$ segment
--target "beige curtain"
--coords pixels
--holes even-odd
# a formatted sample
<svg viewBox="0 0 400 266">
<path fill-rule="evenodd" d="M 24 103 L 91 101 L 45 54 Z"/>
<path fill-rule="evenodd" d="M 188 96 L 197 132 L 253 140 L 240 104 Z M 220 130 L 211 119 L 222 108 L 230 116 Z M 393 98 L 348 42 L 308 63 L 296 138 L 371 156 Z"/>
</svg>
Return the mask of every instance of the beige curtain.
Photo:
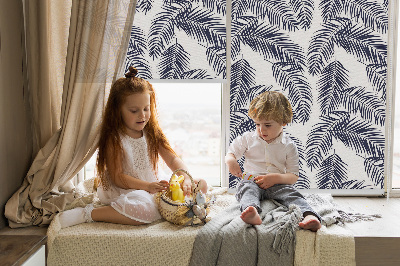
<svg viewBox="0 0 400 266">
<path fill-rule="evenodd" d="M 107 91 L 112 81 L 123 75 L 123 68 L 136 4 L 136 0 L 72 0 L 67 54 L 60 121 L 61 128 L 54 133 L 38 153 L 19 190 L 10 198 L 5 207 L 5 215 L 9 221 L 9 226 L 13 228 L 35 225 L 48 225 L 56 213 L 65 208 L 66 204 L 73 201 L 73 192 L 64 186 L 84 165 L 91 156 L 96 148 L 102 113 L 106 101 Z"/>
<path fill-rule="evenodd" d="M 28 81 L 30 105 L 32 120 L 33 156 L 43 147 L 50 138 L 60 127 L 60 122 L 61 104 L 68 39 L 68 31 L 70 20 L 72 0 L 67 1 L 51 0 L 31 0 L 24 1 L 25 35 L 27 63 L 26 70 L 28 74 Z"/>
</svg>

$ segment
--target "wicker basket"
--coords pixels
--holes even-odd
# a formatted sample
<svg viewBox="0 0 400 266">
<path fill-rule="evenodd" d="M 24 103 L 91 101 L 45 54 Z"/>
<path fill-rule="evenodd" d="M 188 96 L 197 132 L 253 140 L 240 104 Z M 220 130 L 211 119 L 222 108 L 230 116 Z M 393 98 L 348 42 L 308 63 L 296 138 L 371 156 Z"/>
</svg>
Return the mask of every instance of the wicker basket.
<svg viewBox="0 0 400 266">
<path fill-rule="evenodd" d="M 158 208 L 161 215 L 164 219 L 172 223 L 179 225 L 194 225 L 207 222 L 203 219 L 200 219 L 193 214 L 192 208 L 196 203 L 196 195 L 198 190 L 195 186 L 195 183 L 191 175 L 186 171 L 182 169 L 177 169 L 172 173 L 171 178 L 178 172 L 183 172 L 187 174 L 190 178 L 192 182 L 192 192 L 191 194 L 192 200 L 187 200 L 183 203 L 180 203 L 171 199 L 171 192 L 169 188 L 162 192 L 157 193 L 156 198 L 156 203 L 158 204 Z M 207 215 L 209 211 L 209 208 L 206 208 Z"/>
</svg>

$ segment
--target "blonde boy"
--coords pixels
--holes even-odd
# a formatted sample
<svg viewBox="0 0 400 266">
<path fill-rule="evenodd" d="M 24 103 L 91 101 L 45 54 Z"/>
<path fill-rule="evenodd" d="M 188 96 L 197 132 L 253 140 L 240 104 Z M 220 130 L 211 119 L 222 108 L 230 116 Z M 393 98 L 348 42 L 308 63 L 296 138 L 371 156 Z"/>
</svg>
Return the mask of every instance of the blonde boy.
<svg viewBox="0 0 400 266">
<path fill-rule="evenodd" d="M 245 172 L 251 173 L 255 178 L 251 180 L 241 180 L 238 186 L 236 197 L 239 202 L 242 213 L 241 217 L 244 222 L 254 225 L 258 225 L 262 223 L 259 213 L 261 212 L 260 201 L 266 199 L 273 199 L 286 206 L 294 204 L 300 207 L 304 218 L 299 224 L 300 228 L 316 231 L 321 227 L 321 218 L 309 205 L 304 198 L 292 185 L 297 181 L 299 173 L 299 158 L 297 148 L 295 144 L 286 133 L 283 132 L 283 127 L 287 125 L 292 119 L 293 115 L 291 105 L 285 96 L 281 93 L 273 91 L 268 91 L 259 95 L 251 102 L 248 113 L 249 117 L 256 123 L 256 130 L 253 132 L 247 132 L 235 139 L 231 144 L 228 150 L 225 160 L 231 174 L 242 179 L 243 174 L 237 160 L 244 156 L 245 160 L 243 167 Z"/>
</svg>

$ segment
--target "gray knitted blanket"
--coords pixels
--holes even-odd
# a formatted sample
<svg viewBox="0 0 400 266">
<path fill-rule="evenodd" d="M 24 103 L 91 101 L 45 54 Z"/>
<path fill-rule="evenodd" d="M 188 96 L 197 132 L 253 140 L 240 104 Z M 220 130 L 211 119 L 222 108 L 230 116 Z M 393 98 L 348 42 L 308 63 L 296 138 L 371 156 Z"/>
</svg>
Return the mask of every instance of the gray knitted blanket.
<svg viewBox="0 0 400 266">
<path fill-rule="evenodd" d="M 245 223 L 241 220 L 240 215 L 239 204 L 235 203 L 215 217 L 211 221 L 204 225 L 197 235 L 193 247 L 190 265 L 194 266 L 205 265 L 293 265 L 294 256 L 296 231 L 299 229 L 298 224 L 302 218 L 302 214 L 300 210 L 297 206 L 293 205 L 288 208 L 273 200 L 264 200 L 261 205 L 262 210 L 261 217 L 263 221 L 261 225 L 252 226 Z M 356 214 L 349 213 L 338 209 L 334 203 L 331 194 L 310 194 L 305 197 L 313 209 L 321 215 L 322 219 L 322 224 L 326 226 L 336 223 L 352 222 L 359 219 L 364 220 L 370 220 L 380 216 Z"/>
</svg>

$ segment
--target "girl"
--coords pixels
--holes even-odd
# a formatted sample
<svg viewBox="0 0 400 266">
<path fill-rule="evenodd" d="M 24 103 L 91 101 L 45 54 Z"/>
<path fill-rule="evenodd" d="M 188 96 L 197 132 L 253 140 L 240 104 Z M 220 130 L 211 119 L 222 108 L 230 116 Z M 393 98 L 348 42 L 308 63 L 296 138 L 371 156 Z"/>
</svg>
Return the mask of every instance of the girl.
<svg viewBox="0 0 400 266">
<path fill-rule="evenodd" d="M 100 201 L 108 206 L 101 207 L 93 209 L 93 205 L 89 205 L 84 208 L 77 208 L 60 213 L 60 221 L 62 228 L 85 222 L 99 221 L 122 224 L 137 225 L 150 223 L 161 218 L 154 200 L 154 193 L 165 190 L 168 186 L 168 181 L 157 179 L 157 166 L 160 155 L 168 167 L 173 171 L 177 169 L 187 169 L 181 159 L 175 154 L 158 123 L 156 109 L 155 93 L 151 83 L 136 76 L 137 72 L 136 68 L 130 67 L 124 78 L 120 78 L 112 85 L 106 107 L 101 128 L 98 154 L 97 159 L 97 170 L 100 180 L 100 185 L 97 191 Z M 183 173 L 177 173 L 185 175 L 185 179 L 182 185 L 185 194 L 191 194 L 191 180 Z M 207 191 L 207 185 L 205 181 L 201 180 L 201 189 L 205 194 Z M 196 184 L 200 180 L 195 180 Z"/>
</svg>

